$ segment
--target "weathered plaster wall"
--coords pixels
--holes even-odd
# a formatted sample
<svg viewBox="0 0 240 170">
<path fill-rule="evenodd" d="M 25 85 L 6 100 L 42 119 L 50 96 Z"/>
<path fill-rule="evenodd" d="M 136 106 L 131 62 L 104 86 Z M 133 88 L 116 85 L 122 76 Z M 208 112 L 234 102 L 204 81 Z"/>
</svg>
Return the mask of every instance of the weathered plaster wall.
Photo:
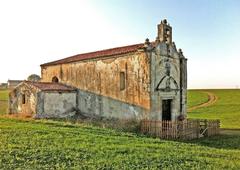
<svg viewBox="0 0 240 170">
<path fill-rule="evenodd" d="M 10 92 L 9 97 L 9 113 L 17 113 L 32 114 L 36 113 L 36 102 L 37 90 L 28 86 L 24 84 L 22 84 Z M 23 102 L 23 97 L 25 94 L 25 105 Z"/>
<path fill-rule="evenodd" d="M 76 92 L 42 92 L 38 93 L 38 100 L 37 113 L 36 117 L 66 117 L 70 115 L 74 115 L 76 113 L 77 105 L 77 97 Z"/>
<path fill-rule="evenodd" d="M 54 76 L 57 76 L 61 82 L 78 88 L 84 91 L 87 91 L 93 93 L 124 102 L 133 105 L 139 106 L 146 109 L 150 109 L 150 97 L 149 93 L 150 89 L 149 62 L 149 58 L 145 54 L 145 52 L 139 52 L 134 53 L 120 56 L 114 56 L 102 59 L 94 59 L 73 63 L 51 66 L 49 66 L 42 68 L 42 81 L 50 82 Z M 120 72 L 124 72 L 126 77 L 126 87 L 124 90 L 120 90 Z"/>
</svg>

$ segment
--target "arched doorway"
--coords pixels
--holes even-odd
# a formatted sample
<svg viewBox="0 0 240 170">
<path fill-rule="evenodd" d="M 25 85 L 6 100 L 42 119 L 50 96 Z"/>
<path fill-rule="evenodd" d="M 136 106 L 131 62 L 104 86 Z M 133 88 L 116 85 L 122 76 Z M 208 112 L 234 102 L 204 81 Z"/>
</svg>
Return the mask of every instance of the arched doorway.
<svg viewBox="0 0 240 170">
<path fill-rule="evenodd" d="M 54 83 L 58 83 L 59 81 L 59 80 L 55 75 L 52 79 L 53 84 Z"/>
</svg>

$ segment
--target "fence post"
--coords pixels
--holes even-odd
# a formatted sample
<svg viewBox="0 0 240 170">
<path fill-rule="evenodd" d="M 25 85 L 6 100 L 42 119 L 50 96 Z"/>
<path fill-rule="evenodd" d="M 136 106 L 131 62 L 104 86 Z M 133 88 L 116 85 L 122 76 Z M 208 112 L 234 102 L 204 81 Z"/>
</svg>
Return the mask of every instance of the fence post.
<svg viewBox="0 0 240 170">
<path fill-rule="evenodd" d="M 157 137 L 157 120 L 155 120 L 155 137 Z"/>
<path fill-rule="evenodd" d="M 197 127 L 196 128 L 197 138 L 201 137 L 200 136 L 200 121 L 198 120 L 196 120 L 196 125 Z"/>
<path fill-rule="evenodd" d="M 207 119 L 204 120 L 205 126 L 206 131 L 205 132 L 206 136 L 208 136 L 208 128 L 207 130 L 208 126 L 208 122 Z"/>
<path fill-rule="evenodd" d="M 183 134 L 182 136 L 183 130 L 183 121 L 178 121 L 178 135 L 181 140 L 182 138 Z"/>
</svg>

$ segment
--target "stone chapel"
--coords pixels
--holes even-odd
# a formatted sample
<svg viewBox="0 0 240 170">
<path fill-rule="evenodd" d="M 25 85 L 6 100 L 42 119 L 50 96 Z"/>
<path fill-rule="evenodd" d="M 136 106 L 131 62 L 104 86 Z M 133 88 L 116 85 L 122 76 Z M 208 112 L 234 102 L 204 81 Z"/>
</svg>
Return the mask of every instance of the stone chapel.
<svg viewBox="0 0 240 170">
<path fill-rule="evenodd" d="M 180 117 L 186 115 L 187 97 L 187 59 L 185 58 L 181 49 L 177 50 L 175 43 L 172 40 L 172 28 L 164 18 L 157 27 L 157 35 L 155 41 L 150 41 L 146 39 L 145 43 L 142 43 L 76 55 L 41 65 L 41 82 L 31 82 L 25 81 L 20 84 L 10 93 L 9 108 L 9 113 L 21 113 L 26 112 L 41 117 L 62 117 L 79 112 L 86 114 L 92 114 L 103 117 L 110 117 L 122 119 L 140 119 L 161 120 L 176 120 Z"/>
</svg>

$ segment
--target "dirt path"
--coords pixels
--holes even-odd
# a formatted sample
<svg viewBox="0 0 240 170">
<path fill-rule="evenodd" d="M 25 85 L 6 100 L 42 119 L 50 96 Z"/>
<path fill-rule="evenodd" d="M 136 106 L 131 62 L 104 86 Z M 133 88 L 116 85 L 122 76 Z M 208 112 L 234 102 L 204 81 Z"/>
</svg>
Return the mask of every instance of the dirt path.
<svg viewBox="0 0 240 170">
<path fill-rule="evenodd" d="M 206 91 L 203 92 L 206 93 L 207 93 L 208 97 L 208 101 L 204 103 L 194 106 L 190 108 L 189 107 L 187 111 L 190 112 L 196 109 L 209 106 L 214 104 L 218 99 L 218 97 L 213 93 Z"/>
</svg>

